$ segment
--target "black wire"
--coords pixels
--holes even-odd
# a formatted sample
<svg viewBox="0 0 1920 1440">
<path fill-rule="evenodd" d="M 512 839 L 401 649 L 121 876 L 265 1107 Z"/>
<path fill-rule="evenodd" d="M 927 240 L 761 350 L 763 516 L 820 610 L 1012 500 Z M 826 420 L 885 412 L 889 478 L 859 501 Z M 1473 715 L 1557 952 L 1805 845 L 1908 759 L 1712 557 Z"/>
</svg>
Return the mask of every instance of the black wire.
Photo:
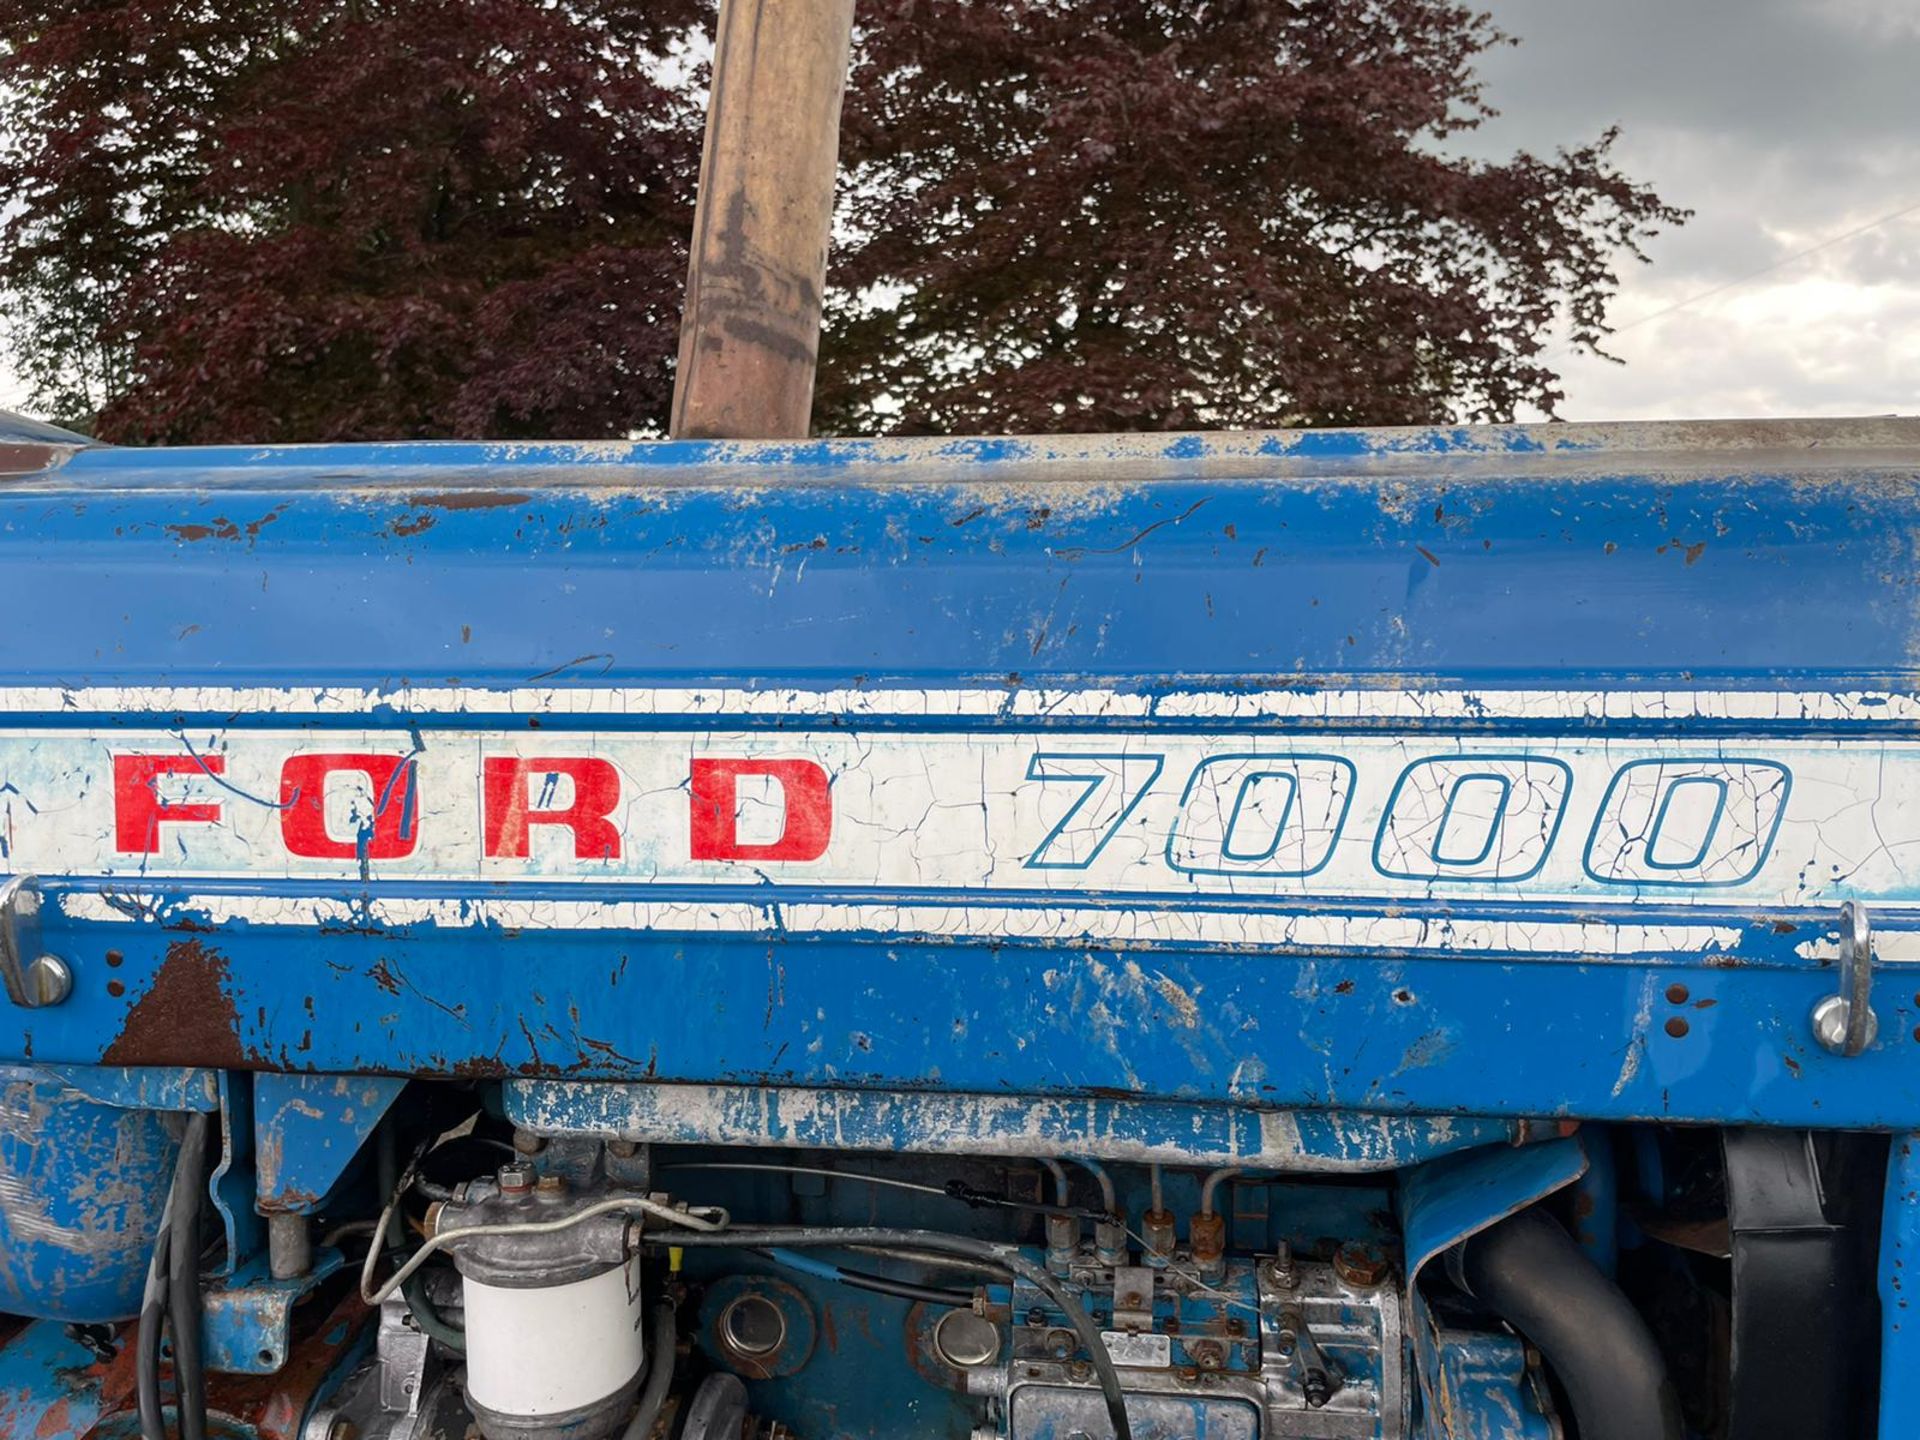
<svg viewBox="0 0 1920 1440">
<path fill-rule="evenodd" d="M 168 1440 L 161 1399 L 159 1370 L 163 1323 L 167 1308 L 168 1279 L 170 1256 L 172 1193 L 170 1189 L 162 1214 L 151 1257 L 141 1305 L 135 1355 L 138 1411 L 142 1440 Z"/>
<path fill-rule="evenodd" d="M 190 1118 L 178 1161 L 173 1189 L 167 1303 L 170 1327 L 173 1336 L 176 1401 L 180 1440 L 206 1440 L 205 1378 L 202 1354 L 202 1308 L 199 1275 L 201 1219 L 205 1190 L 205 1160 L 211 1116 L 198 1112 Z"/>
<path fill-rule="evenodd" d="M 958 1179 L 947 1181 L 943 1188 L 944 1194 L 973 1208 L 997 1208 L 1050 1216 L 1061 1216 L 1098 1221 L 1107 1221 L 1115 1218 L 1102 1208 L 1021 1200 L 978 1189 Z"/>
<path fill-rule="evenodd" d="M 673 1247 L 732 1247 L 737 1248 L 887 1246 L 929 1249 L 986 1260 L 1009 1269 L 1045 1294 L 1065 1316 L 1088 1353 L 1106 1402 L 1113 1440 L 1133 1440 L 1120 1379 L 1099 1331 L 1078 1301 L 1057 1278 L 1010 1247 L 941 1232 L 871 1227 L 781 1227 L 755 1226 L 713 1232 L 675 1230 L 670 1238 L 658 1237 L 651 1243 Z"/>
<path fill-rule="evenodd" d="M 416 1190 L 427 1184 L 417 1175 L 417 1167 L 429 1152 L 432 1141 L 423 1141 L 402 1170 L 398 1162 L 396 1130 L 391 1118 L 381 1127 L 376 1150 L 376 1182 L 381 1204 L 399 1204 L 401 1192 L 410 1176 Z M 421 1331 L 451 1351 L 464 1355 L 467 1346 L 464 1330 L 441 1315 L 428 1294 L 425 1270 L 417 1271 L 401 1286 L 401 1293 Z M 395 1223 L 389 1226 L 386 1242 L 390 1259 L 396 1267 L 409 1255 L 409 1249 L 404 1231 L 404 1218 L 396 1214 Z"/>
<path fill-rule="evenodd" d="M 950 1307 L 966 1309 L 971 1308 L 975 1299 L 971 1293 L 917 1285 L 860 1272 L 837 1270 L 839 1280 L 852 1288 L 875 1293 Z"/>
<path fill-rule="evenodd" d="M 821 1262 L 831 1273 L 831 1278 L 850 1287 L 885 1295 L 959 1308 L 970 1308 L 975 1300 L 972 1292 L 919 1285 L 864 1271 L 854 1270 L 828 1262 Z M 782 1257 L 769 1250 L 754 1250 L 756 1254 L 779 1265 Z M 825 1278 L 809 1270 L 798 1272 Z"/>
</svg>

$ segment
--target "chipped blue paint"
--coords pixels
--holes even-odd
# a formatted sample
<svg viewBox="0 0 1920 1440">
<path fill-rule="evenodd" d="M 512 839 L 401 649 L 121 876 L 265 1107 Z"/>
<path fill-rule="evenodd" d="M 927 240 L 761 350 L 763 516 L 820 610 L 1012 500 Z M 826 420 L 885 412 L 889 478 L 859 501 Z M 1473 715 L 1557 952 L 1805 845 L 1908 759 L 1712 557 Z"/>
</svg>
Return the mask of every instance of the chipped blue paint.
<svg viewBox="0 0 1920 1440">
<path fill-rule="evenodd" d="M 1909 1133 L 1892 1137 L 1886 1182 L 1879 1263 L 1878 1287 L 1881 1310 L 1880 1404 L 1881 1434 L 1886 1440 L 1911 1433 L 1914 1417 L 1920 1416 L 1920 1304 L 1915 1303 L 1920 1294 L 1920 1135 Z"/>
<path fill-rule="evenodd" d="M 136 1310 L 178 1144 L 159 1113 L 99 1103 L 52 1075 L 25 1066 L 0 1066 L 0 1312 L 81 1322 L 123 1319 Z"/>
<path fill-rule="evenodd" d="M 91 1435 L 103 1411 L 102 1374 L 105 1368 L 95 1355 L 57 1323 L 32 1323 L 0 1344 L 0 1434 L 10 1437 L 42 1437 L 52 1440 Z"/>
<path fill-rule="evenodd" d="M 1517 1142 L 1525 1132 L 1512 1122 L 1463 1117 L 1420 1118 L 1092 1098 L 938 1094 L 534 1080 L 508 1082 L 504 1089 L 504 1112 L 515 1124 L 538 1134 L 582 1133 L 660 1144 L 728 1144 L 957 1155 L 1080 1156 L 1101 1160 L 1244 1168 L 1291 1173 L 1375 1173 L 1410 1166 L 1452 1151 Z"/>
<path fill-rule="evenodd" d="M 310 1214 L 320 1210 L 335 1185 L 404 1088 L 407 1081 L 395 1077 L 261 1073 L 252 1077 L 257 1208 L 264 1213 Z"/>
<path fill-rule="evenodd" d="M 1421 1413 L 1417 1440 L 1557 1440 L 1567 1432 L 1554 1417 L 1545 1373 L 1528 1368 L 1526 1346 L 1514 1335 L 1477 1333 L 1441 1328 L 1437 1332 L 1433 1393 L 1445 1395 L 1445 1404 L 1431 1404 Z"/>
<path fill-rule="evenodd" d="M 293 1279 L 277 1280 L 269 1275 L 264 1256 L 254 1255 L 232 1275 L 207 1287 L 203 1296 L 203 1338 L 208 1369 L 229 1374 L 268 1375 L 277 1372 L 290 1358 L 295 1306 L 344 1267 L 344 1258 L 337 1248 L 316 1249 L 311 1271 Z"/>
<path fill-rule="evenodd" d="M 455 725 L 513 734 L 793 732 L 1232 736 L 1263 747 L 1310 729 L 1316 753 L 1347 735 L 1394 735 L 1446 750 L 1460 738 L 1581 737 L 1761 754 L 1768 738 L 1867 747 L 1913 737 L 1920 428 L 1884 422 L 914 442 L 417 444 L 80 452 L 61 469 L 0 488 L 0 603 L 21 614 L 59 593 L 60 614 L 0 641 L 0 689 L 45 686 L 46 704 L 4 715 L 0 730 L 170 730 L 195 747 L 252 727 L 326 733 L 378 724 L 428 747 Z M 1883 986 L 1880 1043 L 1857 1061 L 1820 1051 L 1805 1018 L 1831 984 L 1832 907 L 1745 904 L 1735 889 L 1682 910 L 1636 887 L 1588 899 L 1282 897 L 1240 885 L 1230 904 L 1308 928 L 1336 914 L 1424 941 L 1115 938 L 1096 927 L 913 939 L 882 923 L 823 935 L 793 923 L 796 906 L 924 901 L 912 888 L 820 889 L 789 873 L 694 889 L 633 881 L 511 892 L 531 902 L 743 903 L 761 917 L 741 935 L 662 925 L 544 932 L 536 963 L 500 887 L 473 874 L 401 887 L 371 866 L 364 882 L 111 880 L 49 873 L 49 936 L 76 965 L 76 995 L 56 1010 L 0 1014 L 0 1053 L 62 1064 L 216 1064 L 333 1074 L 367 1071 L 1131 1097 L 1401 1113 L 1920 1126 L 1913 987 Z M 907 696 L 957 687 L 1004 698 L 1004 708 L 963 715 L 822 713 L 820 695 Z M 738 711 L 578 710 L 573 702 L 666 685 L 760 698 Z M 227 1054 L 158 1025 L 172 977 L 231 1014 Z M 1177 900 L 1109 891 L 1074 897 L 1094 919 L 1133 907 L 1205 917 L 1230 900 L 1198 891 Z M 1326 714 L 1208 716 L 1201 694 L 1327 700 Z M 1462 692 L 1479 708 L 1370 715 L 1339 701 Z M 1875 928 L 1888 944 L 1920 931 L 1913 887 L 1875 896 Z M 196 687 L 240 685 L 288 696 L 280 715 L 190 700 Z M 1647 697 L 1703 691 L 1762 704 L 1696 715 Z M 277 902 L 303 925 L 220 918 L 226 902 Z M 1558 948 L 1518 948 L 1500 939 L 1555 926 L 1590 927 Z M 1552 714 L 1501 700 L 1531 692 L 1594 697 Z M 1069 702 L 1094 693 L 1142 702 L 1122 718 Z M 382 918 L 398 899 L 444 906 L 423 919 Z M 1011 915 L 1062 893 L 998 894 Z M 1166 985 L 1131 982 L 1125 960 L 1147 962 Z M 104 687 L 128 687 L 113 708 L 86 699 Z M 529 686 L 543 714 L 514 713 Z"/>
<path fill-rule="evenodd" d="M 55 1079 L 101 1104 L 121 1108 L 184 1112 L 212 1112 L 219 1108 L 219 1076 L 211 1070 L 187 1067 L 164 1067 L 80 1066 L 40 1066 L 43 1075 Z"/>
<path fill-rule="evenodd" d="M 1920 739 L 1920 423 L 1891 421 L 912 441 L 455 443 L 63 453 L 58 468 L 0 482 L 0 606 L 41 619 L 0 639 L 0 739 L 95 744 L 158 734 L 210 756 L 228 734 L 292 731 L 304 746 L 380 730 L 410 754 L 436 754 L 456 731 L 561 745 L 618 737 L 1016 737 L 1039 753 L 1146 753 L 1220 736 L 1224 754 L 1329 754 L 1386 736 L 1428 755 L 1531 755 L 1556 743 L 1769 760 L 1770 745 L 1819 746 L 1872 767 Z M 337 1255 L 297 1283 L 264 1276 L 260 1208 L 314 1209 L 407 1076 L 508 1077 L 509 1112 L 546 1129 L 680 1141 L 1089 1154 L 1356 1172 L 1425 1164 L 1402 1187 L 1413 1269 L 1472 1228 L 1579 1175 L 1577 1146 L 1504 1144 L 1551 1117 L 1920 1128 L 1916 987 L 1882 974 L 1879 1043 L 1853 1061 L 1820 1050 L 1806 1017 L 1833 985 L 1834 905 L 1851 876 L 1820 876 L 1806 904 L 1624 884 L 1575 898 L 1452 892 L 1441 879 L 1405 895 L 1277 889 L 1227 837 L 1187 889 L 1074 888 L 1076 868 L 1012 889 L 819 883 L 772 863 L 705 885 L 637 877 L 503 879 L 479 866 L 414 881 L 383 873 L 362 832 L 356 877 L 294 879 L 271 863 L 190 879 L 153 867 L 49 865 L 14 848 L 8 809 L 27 793 L 0 774 L 0 870 L 43 870 L 48 944 L 75 969 L 65 1005 L 0 1012 L 0 1058 L 36 1065 L 94 1118 L 220 1104 L 223 1143 L 211 1187 L 229 1239 L 208 1306 L 216 1362 L 264 1371 L 285 1352 L 285 1314 Z M 1524 1385 L 1512 1349 L 1422 1335 L 1424 1383 L 1506 1405 Z M 1896 835 L 1894 869 L 1870 890 L 1884 971 L 1920 956 L 1920 884 Z M 1906 1179 L 1890 1187 L 1889 1246 L 1910 1244 Z M 866 918 L 833 931 L 806 917 L 837 906 Z M 998 906 L 991 921 L 939 931 L 938 918 Z M 0 1346 L 0 1381 L 38 1361 Z"/>
</svg>

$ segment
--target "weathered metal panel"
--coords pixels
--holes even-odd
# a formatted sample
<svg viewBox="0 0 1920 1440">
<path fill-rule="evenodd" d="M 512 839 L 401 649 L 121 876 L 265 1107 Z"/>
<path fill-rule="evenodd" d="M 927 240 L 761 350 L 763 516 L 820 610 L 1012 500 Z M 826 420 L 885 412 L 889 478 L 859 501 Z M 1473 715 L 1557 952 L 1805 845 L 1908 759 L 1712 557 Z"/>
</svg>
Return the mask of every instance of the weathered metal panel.
<svg viewBox="0 0 1920 1440">
<path fill-rule="evenodd" d="M 1102 1161 L 1218 1166 L 1296 1173 L 1350 1174 L 1388 1171 L 1475 1146 L 1520 1143 L 1527 1130 L 1517 1122 L 1451 1117 L 1409 1117 L 1087 1097 L 999 1095 L 533 1080 L 508 1082 L 503 1107 L 514 1124 L 537 1134 L 586 1134 L 657 1144 L 721 1144 L 1052 1159 L 1064 1155 Z"/>
<path fill-rule="evenodd" d="M 1122 1097 L 1394 1112 L 1920 1125 L 1920 1000 L 1898 967 L 1920 956 L 1920 807 L 1914 801 L 1920 428 L 1908 421 L 802 445 L 396 446 L 74 454 L 61 469 L 0 486 L 0 604 L 47 618 L 0 639 L 0 869 L 44 872 L 48 938 L 77 973 L 67 1004 L 0 1016 L 0 1053 L 60 1062 Z M 1877 935 L 1879 1042 L 1856 1060 L 1820 1049 L 1806 1017 L 1834 984 L 1837 906 L 1866 899 Z M 619 776 L 618 856 L 540 815 L 575 804 L 596 758 Z M 487 760 L 519 758 L 525 854 L 488 820 Z M 115 803 L 144 786 L 160 802 L 219 814 L 121 834 Z M 824 772 L 831 823 L 807 825 L 803 771 Z M 187 762 L 118 784 L 116 754 Z M 313 755 L 360 757 L 329 781 Z"/>
<path fill-rule="evenodd" d="M 392 1077 L 263 1073 L 252 1077 L 256 1186 L 255 1208 L 263 1213 L 316 1213 L 406 1085 L 404 1079 Z"/>
<path fill-rule="evenodd" d="M 158 1113 L 98 1103 L 55 1078 L 31 1068 L 0 1066 L 0 1307 L 8 1314 L 50 1316 L 73 1323 L 120 1320 L 136 1312 L 178 1145 Z"/>
</svg>

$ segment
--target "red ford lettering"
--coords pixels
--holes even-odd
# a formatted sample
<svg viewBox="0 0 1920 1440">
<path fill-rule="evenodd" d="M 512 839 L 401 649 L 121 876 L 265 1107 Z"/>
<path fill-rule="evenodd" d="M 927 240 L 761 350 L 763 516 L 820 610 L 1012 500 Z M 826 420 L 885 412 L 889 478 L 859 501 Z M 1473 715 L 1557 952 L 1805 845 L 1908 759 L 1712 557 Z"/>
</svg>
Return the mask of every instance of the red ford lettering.
<svg viewBox="0 0 1920 1440">
<path fill-rule="evenodd" d="M 610 818 L 621 799 L 619 771 L 608 761 L 593 757 L 495 757 L 484 759 L 484 854 L 489 858 L 529 858 L 532 825 L 559 826 L 571 832 L 574 859 L 619 859 L 622 854 L 621 834 Z M 572 782 L 571 802 L 562 806 L 552 803 L 561 776 Z M 530 791 L 537 776 L 542 789 L 536 797 Z"/>
<path fill-rule="evenodd" d="M 220 802 L 168 802 L 160 799 L 161 777 L 177 775 L 222 775 L 225 761 L 222 756 L 120 754 L 113 757 L 114 781 L 113 785 L 116 850 L 130 854 L 157 854 L 160 850 L 160 824 L 218 824 L 223 816 Z"/>
<path fill-rule="evenodd" d="M 691 812 L 691 860 L 766 861 L 805 862 L 819 859 L 827 851 L 833 823 L 829 773 L 815 761 L 800 759 L 732 759 L 698 758 L 691 761 L 690 784 Z M 780 835 L 769 841 L 751 842 L 740 839 L 740 780 L 749 777 L 764 777 L 778 784 L 784 799 L 784 816 Z"/>
<path fill-rule="evenodd" d="M 305 858 L 382 860 L 404 858 L 413 853 L 419 837 L 415 780 L 411 757 L 374 754 L 315 754 L 290 757 L 282 765 L 280 795 L 282 837 L 288 853 Z M 337 836 L 327 828 L 326 800 L 329 778 L 337 775 L 364 776 L 370 790 L 369 804 L 354 806 L 355 827 L 349 835 Z"/>
</svg>

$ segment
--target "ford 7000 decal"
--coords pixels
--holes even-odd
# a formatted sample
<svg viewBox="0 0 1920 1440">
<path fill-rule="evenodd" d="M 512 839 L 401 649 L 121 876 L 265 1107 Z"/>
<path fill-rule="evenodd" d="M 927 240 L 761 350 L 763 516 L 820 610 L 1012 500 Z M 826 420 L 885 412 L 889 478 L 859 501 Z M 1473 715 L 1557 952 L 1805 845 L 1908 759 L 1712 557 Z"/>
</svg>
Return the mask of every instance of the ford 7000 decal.
<svg viewBox="0 0 1920 1440">
<path fill-rule="evenodd" d="M 1674 904 L 1829 905 L 1839 897 L 1908 897 L 1920 867 L 1920 748 L 1896 742 L 1526 739 L 1512 737 L 1195 735 L 981 731 L 517 731 L 471 729 L 82 731 L 50 729 L 0 734 L 0 848 L 6 868 L 77 877 L 355 877 L 369 880 L 716 883 L 924 893 L 1001 891 L 1295 897 L 1464 897 Z"/>
</svg>

